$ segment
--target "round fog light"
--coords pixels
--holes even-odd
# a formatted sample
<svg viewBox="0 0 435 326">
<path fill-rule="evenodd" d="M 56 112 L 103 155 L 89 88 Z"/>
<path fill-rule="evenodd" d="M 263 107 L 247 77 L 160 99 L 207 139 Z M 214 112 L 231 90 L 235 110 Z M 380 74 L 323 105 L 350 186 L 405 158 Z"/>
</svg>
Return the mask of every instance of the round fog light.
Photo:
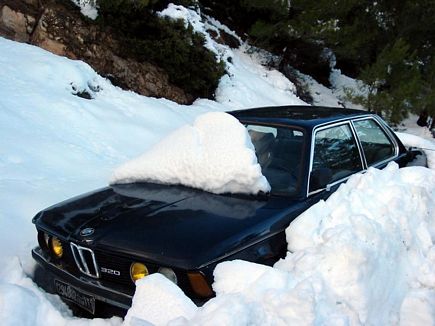
<svg viewBox="0 0 435 326">
<path fill-rule="evenodd" d="M 135 262 L 137 263 L 133 263 L 130 268 L 130 272 L 131 278 L 133 281 L 134 282 L 148 275 L 149 275 L 148 269 L 147 268 L 144 264 Z"/>
<path fill-rule="evenodd" d="M 177 284 L 177 277 L 174 271 L 170 268 L 164 267 L 162 267 L 158 269 L 158 273 L 160 273 L 163 275 L 175 284 Z"/>
<path fill-rule="evenodd" d="M 63 249 L 61 241 L 57 238 L 56 237 L 52 237 L 50 240 L 50 246 L 53 253 L 57 258 L 61 258 L 63 255 Z"/>
</svg>

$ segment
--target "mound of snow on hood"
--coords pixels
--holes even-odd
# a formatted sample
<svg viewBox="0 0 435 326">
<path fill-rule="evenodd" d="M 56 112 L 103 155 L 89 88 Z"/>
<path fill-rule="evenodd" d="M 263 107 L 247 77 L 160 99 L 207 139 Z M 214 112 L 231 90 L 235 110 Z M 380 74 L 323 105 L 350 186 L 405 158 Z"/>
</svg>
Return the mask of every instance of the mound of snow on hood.
<svg viewBox="0 0 435 326">
<path fill-rule="evenodd" d="M 400 168 L 393 162 L 385 170 L 370 169 L 364 174 L 354 175 L 327 200 L 320 202 L 299 216 L 286 231 L 289 251 L 286 258 L 276 263 L 274 268 L 242 261 L 232 261 L 219 264 L 214 271 L 215 281 L 213 287 L 217 296 L 199 309 L 192 319 L 188 315 L 178 316 L 177 324 L 256 325 L 414 325 L 435 323 L 435 212 L 435 171 L 423 167 Z M 155 302 L 163 314 L 170 308 L 169 303 Z"/>
<path fill-rule="evenodd" d="M 163 184 L 178 184 L 204 190 L 215 193 L 237 193 L 256 194 L 261 191 L 266 192 L 270 191 L 270 185 L 262 173 L 255 154 L 254 148 L 246 128 L 235 118 L 227 113 L 219 112 L 212 112 L 199 116 L 192 125 L 185 125 L 168 136 L 140 157 L 128 162 L 114 171 L 111 183 L 153 182 Z"/>
</svg>

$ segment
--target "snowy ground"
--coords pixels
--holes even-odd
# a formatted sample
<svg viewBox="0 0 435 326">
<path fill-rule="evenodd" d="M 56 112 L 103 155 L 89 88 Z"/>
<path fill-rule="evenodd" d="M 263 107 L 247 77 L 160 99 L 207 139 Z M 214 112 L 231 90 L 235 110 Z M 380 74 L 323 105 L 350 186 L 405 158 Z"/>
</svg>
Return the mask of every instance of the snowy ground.
<svg viewBox="0 0 435 326">
<path fill-rule="evenodd" d="M 217 101 L 199 100 L 189 107 L 120 90 L 99 76 L 86 64 L 53 55 L 41 49 L 0 38 L 0 198 L 0 320 L 3 325 L 95 325 L 122 324 L 122 319 L 86 320 L 75 318 L 57 296 L 47 295 L 33 284 L 29 277 L 34 266 L 29 251 L 36 243 L 36 233 L 30 219 L 38 210 L 69 197 L 107 184 L 112 171 L 122 163 L 142 153 L 169 133 L 205 112 L 266 105 L 303 104 L 294 94 L 294 86 L 279 73 L 262 67 L 257 60 L 244 52 L 244 48 L 232 50 L 209 40 L 209 45 L 222 60 L 232 59 L 228 66 L 229 74 L 222 78 L 217 94 Z M 219 266 L 214 287 L 219 296 L 201 309 L 196 308 L 179 290 L 158 275 L 141 280 L 135 302 L 126 321 L 131 324 L 144 324 L 143 320 L 161 323 L 177 318 L 172 324 L 268 324 L 293 323 L 323 324 L 329 321 L 334 324 L 387 323 L 415 323 L 420 316 L 424 322 L 434 324 L 435 279 L 433 268 L 435 262 L 434 237 L 434 174 L 428 169 L 397 169 L 391 165 L 386 172 L 371 171 L 364 176 L 355 176 L 329 201 L 306 213 L 307 219 L 289 230 L 289 238 L 298 237 L 299 243 L 289 242 L 289 248 L 295 251 L 273 269 L 242 262 L 227 263 Z M 201 32 L 213 22 L 203 22 L 191 12 L 171 6 L 165 14 L 174 15 L 173 11 L 180 11 L 179 16 L 195 20 L 196 29 Z M 383 187 L 387 190 L 381 200 L 374 196 L 360 195 Z M 94 96 L 91 101 L 72 94 L 85 89 Z M 153 301 L 139 293 L 155 293 Z M 307 235 L 300 229 L 313 231 Z M 364 202 L 370 202 L 370 212 Z"/>
</svg>

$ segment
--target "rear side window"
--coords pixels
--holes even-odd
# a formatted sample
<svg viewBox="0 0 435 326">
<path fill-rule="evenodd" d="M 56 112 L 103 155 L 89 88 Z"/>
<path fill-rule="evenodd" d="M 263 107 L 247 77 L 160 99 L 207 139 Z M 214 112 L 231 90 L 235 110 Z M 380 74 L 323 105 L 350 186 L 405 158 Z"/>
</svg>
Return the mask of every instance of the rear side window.
<svg viewBox="0 0 435 326">
<path fill-rule="evenodd" d="M 323 168 L 327 168 L 331 170 L 332 174 L 332 178 L 331 183 L 349 176 L 352 174 L 362 170 L 362 164 L 356 141 L 349 125 L 347 123 L 342 125 L 333 127 L 316 132 L 315 139 L 313 162 L 312 170 Z"/>
<path fill-rule="evenodd" d="M 395 148 L 393 144 L 382 129 L 377 122 L 372 119 L 363 120 L 355 121 L 354 124 L 356 131 L 362 145 L 366 160 L 368 166 L 374 165 L 379 162 L 387 160 L 395 155 Z"/>
</svg>

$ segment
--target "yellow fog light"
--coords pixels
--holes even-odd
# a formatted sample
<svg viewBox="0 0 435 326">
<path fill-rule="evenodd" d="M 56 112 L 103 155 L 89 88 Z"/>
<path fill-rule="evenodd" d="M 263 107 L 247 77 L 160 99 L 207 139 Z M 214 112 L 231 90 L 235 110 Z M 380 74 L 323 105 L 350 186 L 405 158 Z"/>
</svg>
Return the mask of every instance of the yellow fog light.
<svg viewBox="0 0 435 326">
<path fill-rule="evenodd" d="M 147 268 L 144 264 L 135 262 L 137 263 L 133 263 L 130 268 L 130 272 L 131 278 L 133 281 L 134 282 L 150 274 Z"/>
<path fill-rule="evenodd" d="M 63 255 L 63 249 L 61 241 L 57 238 L 56 237 L 52 237 L 50 240 L 50 246 L 53 253 L 57 258 L 61 258 Z"/>
</svg>

